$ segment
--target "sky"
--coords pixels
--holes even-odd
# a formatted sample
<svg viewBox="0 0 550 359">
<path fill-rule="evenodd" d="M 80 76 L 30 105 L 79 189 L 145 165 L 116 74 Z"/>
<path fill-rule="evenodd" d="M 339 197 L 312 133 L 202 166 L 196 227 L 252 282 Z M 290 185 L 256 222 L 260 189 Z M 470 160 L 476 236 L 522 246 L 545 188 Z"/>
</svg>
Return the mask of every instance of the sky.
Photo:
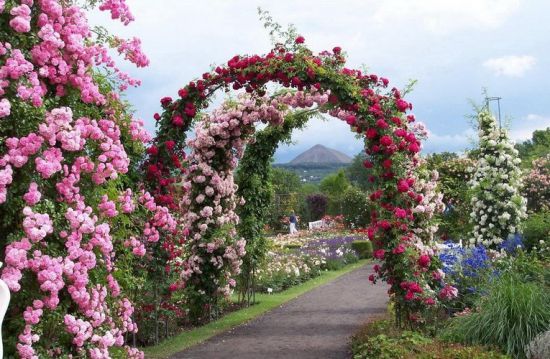
<svg viewBox="0 0 550 359">
<path fill-rule="evenodd" d="M 151 62 L 149 67 L 140 70 L 121 62 L 121 68 L 142 81 L 142 86 L 128 91 L 126 96 L 150 132 L 155 132 L 153 114 L 160 111 L 159 98 L 166 96 L 177 97 L 177 90 L 210 69 L 211 65 L 225 63 L 236 54 L 263 54 L 271 49 L 271 41 L 257 14 L 258 6 L 270 12 L 274 19 L 284 27 L 292 23 L 306 40 L 306 46 L 317 52 L 339 46 L 348 54 L 347 68 L 367 67 L 368 72 L 388 78 L 392 87 L 404 88 L 412 79 L 417 81 L 413 91 L 406 97 L 412 103 L 415 116 L 427 125 L 431 135 L 422 148 L 425 153 L 448 151 L 460 152 L 472 147 L 476 134 L 472 126 L 473 103 L 482 104 L 485 90 L 489 96 L 501 97 L 502 122 L 510 129 L 511 137 L 518 142 L 528 139 L 534 130 L 550 127 L 550 22 L 547 15 L 550 11 L 550 1 L 542 0 L 307 0 L 252 1 L 248 0 L 127 0 L 136 20 L 126 27 L 110 20 L 107 13 L 92 12 L 89 17 L 92 25 L 104 25 L 113 33 L 126 37 L 139 37 Z M 335 119 L 324 121 L 313 118 L 305 130 L 293 133 L 293 145 L 280 147 L 275 156 L 277 162 L 287 162 L 300 153 L 318 143 L 341 151 L 352 156 L 362 150 L 362 144 L 350 131 L 347 125 Z"/>
</svg>

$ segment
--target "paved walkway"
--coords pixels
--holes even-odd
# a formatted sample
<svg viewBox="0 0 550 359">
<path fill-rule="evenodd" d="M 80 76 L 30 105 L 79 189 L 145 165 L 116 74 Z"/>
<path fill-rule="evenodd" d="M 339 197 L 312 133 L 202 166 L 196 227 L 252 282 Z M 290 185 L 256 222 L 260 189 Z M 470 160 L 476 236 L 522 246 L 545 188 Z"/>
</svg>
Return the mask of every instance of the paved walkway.
<svg viewBox="0 0 550 359">
<path fill-rule="evenodd" d="M 372 285 L 368 280 L 368 276 L 372 271 L 372 265 L 367 265 L 357 270 L 348 273 L 329 283 L 319 287 L 249 322 L 208 340 L 183 352 L 175 354 L 172 358 L 204 359 L 249 359 L 294 358 L 299 359 L 350 358 L 349 347 L 350 336 L 371 316 L 386 312 L 387 288 L 385 284 Z"/>
</svg>

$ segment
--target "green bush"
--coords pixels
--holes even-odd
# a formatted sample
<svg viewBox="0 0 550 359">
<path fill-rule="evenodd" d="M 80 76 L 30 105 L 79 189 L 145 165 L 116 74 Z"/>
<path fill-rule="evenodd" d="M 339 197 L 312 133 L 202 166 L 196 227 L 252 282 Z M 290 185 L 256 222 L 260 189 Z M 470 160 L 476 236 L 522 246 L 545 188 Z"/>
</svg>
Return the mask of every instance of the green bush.
<svg viewBox="0 0 550 359">
<path fill-rule="evenodd" d="M 370 213 L 369 209 L 370 203 L 367 194 L 358 188 L 350 185 L 343 194 L 342 199 L 342 209 L 341 213 L 343 214 L 346 224 L 352 228 L 360 228 L 368 226 L 370 222 Z"/>
<path fill-rule="evenodd" d="M 399 330 L 391 320 L 379 320 L 368 324 L 357 334 L 352 339 L 353 359 L 387 359 L 400 358 L 433 359 L 503 359 L 508 357 L 493 351 L 492 352 L 481 346 L 468 346 L 452 343 L 447 343 L 433 338 L 427 337 L 418 332 L 404 331 Z"/>
<path fill-rule="evenodd" d="M 371 241 L 369 240 L 356 240 L 351 243 L 352 249 L 356 252 L 360 259 L 367 259 L 372 258 L 373 250 L 373 246 Z"/>
<path fill-rule="evenodd" d="M 550 212 L 546 211 L 546 212 L 535 213 L 530 215 L 524 223 L 523 235 L 524 237 L 524 244 L 528 250 L 534 247 L 539 247 L 539 241 L 550 241 Z"/>
<path fill-rule="evenodd" d="M 477 304 L 478 311 L 469 315 L 452 319 L 450 325 L 443 334 L 443 339 L 465 343 L 497 346 L 504 352 L 516 358 L 525 358 L 524 348 L 539 334 L 547 330 L 550 324 L 550 296 L 543 286 L 534 282 L 526 282 L 521 278 L 511 273 L 506 273 L 490 286 L 488 295 L 481 298 Z"/>
</svg>

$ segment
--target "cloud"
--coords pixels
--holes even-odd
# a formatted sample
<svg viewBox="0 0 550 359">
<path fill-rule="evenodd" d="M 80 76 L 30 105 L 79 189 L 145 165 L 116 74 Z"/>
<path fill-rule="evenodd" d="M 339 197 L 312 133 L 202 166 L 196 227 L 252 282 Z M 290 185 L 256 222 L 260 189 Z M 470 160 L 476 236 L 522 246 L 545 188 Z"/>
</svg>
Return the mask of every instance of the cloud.
<svg viewBox="0 0 550 359">
<path fill-rule="evenodd" d="M 515 77 L 521 77 L 536 64 L 536 59 L 532 56 L 525 55 L 521 56 L 510 55 L 496 58 L 492 58 L 487 60 L 483 63 L 483 66 L 491 70 L 498 76 L 502 75 L 506 76 Z"/>
<path fill-rule="evenodd" d="M 510 138 L 517 142 L 522 142 L 532 138 L 532 133 L 536 130 L 542 130 L 550 127 L 550 116 L 544 116 L 536 114 L 529 114 L 518 120 L 512 120 L 509 126 L 510 128 Z"/>
<path fill-rule="evenodd" d="M 450 32 L 473 28 L 478 29 L 493 29 L 498 27 L 516 11 L 520 4 L 520 0 L 464 0 L 460 1 L 452 0 L 443 1 L 439 0 L 386 0 L 376 9 L 372 19 L 379 23 L 413 22 L 422 26 L 429 31 L 436 34 L 445 34 Z"/>
<path fill-rule="evenodd" d="M 451 134 L 439 134 L 428 130 L 428 137 L 423 146 L 423 152 L 428 153 L 448 151 L 446 152 L 462 152 L 471 147 L 475 141 L 477 134 L 471 127 L 459 133 Z"/>
</svg>

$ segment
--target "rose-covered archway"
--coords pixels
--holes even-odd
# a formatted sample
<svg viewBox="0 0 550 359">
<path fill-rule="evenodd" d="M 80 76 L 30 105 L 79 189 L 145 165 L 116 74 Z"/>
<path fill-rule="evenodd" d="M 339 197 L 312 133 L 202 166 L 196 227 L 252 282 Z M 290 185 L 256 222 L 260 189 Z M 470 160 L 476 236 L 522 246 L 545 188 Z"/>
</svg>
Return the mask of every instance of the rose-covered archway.
<svg viewBox="0 0 550 359">
<path fill-rule="evenodd" d="M 147 164 L 147 177 L 157 201 L 167 206 L 182 209 L 183 235 L 164 244 L 170 250 L 173 267 L 182 273 L 182 284 L 197 298 L 215 298 L 216 294 L 227 292 L 233 283 L 232 274 L 238 271 L 245 244 L 235 239 L 231 224 L 237 223 L 232 173 L 245 137 L 253 132 L 253 123 L 259 119 L 278 123 L 283 120 L 274 101 L 264 97 L 269 82 L 298 90 L 303 98 L 310 96 L 326 96 L 325 100 L 312 101 L 324 106 L 328 112 L 349 124 L 352 131 L 363 136 L 369 160 L 365 162 L 375 188 L 370 197 L 377 207 L 372 213 L 368 235 L 378 246 L 374 256 L 382 262 L 372 280 L 383 279 L 391 285 L 390 292 L 405 319 L 420 315 L 422 310 L 453 294 L 454 290 L 443 283 L 437 257 L 427 247 L 414 245 L 417 238 L 411 228 L 415 218 L 413 210 L 424 197 L 415 191 L 414 169 L 417 165 L 420 142 L 409 125 L 415 120 L 413 115 L 407 113 L 412 107 L 395 87 L 388 90 L 388 80 L 343 67 L 345 60 L 340 47 L 315 55 L 303 45 L 303 37 L 297 37 L 293 46 L 280 45 L 265 55 L 235 56 L 225 65 L 203 74 L 201 79 L 190 83 L 178 91 L 179 98 L 175 100 L 167 97 L 162 99 L 163 113 L 155 115 L 159 130 L 149 153 Z M 243 89 L 252 96 L 234 107 L 228 106 L 210 116 L 199 115 L 207 106 L 211 97 L 218 89 L 233 90 Z M 194 152 L 185 163 L 186 133 L 193 124 L 197 124 L 197 137 L 190 141 Z M 181 202 L 175 195 L 180 191 L 179 180 L 185 178 L 183 188 L 184 194 Z M 202 205 L 210 196 L 214 206 Z M 198 299 L 196 303 L 213 304 Z M 216 148 L 222 149 L 217 157 Z M 236 150 L 236 157 L 230 150 Z"/>
</svg>

